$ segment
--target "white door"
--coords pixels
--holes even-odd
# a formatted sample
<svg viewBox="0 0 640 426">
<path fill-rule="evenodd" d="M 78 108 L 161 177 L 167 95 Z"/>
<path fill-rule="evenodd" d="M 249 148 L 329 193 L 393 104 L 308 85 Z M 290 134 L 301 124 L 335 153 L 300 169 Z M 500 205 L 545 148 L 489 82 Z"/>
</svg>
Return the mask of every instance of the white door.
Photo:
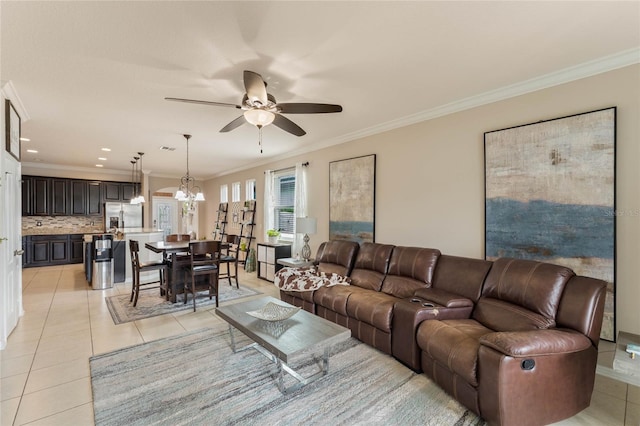
<svg viewBox="0 0 640 426">
<path fill-rule="evenodd" d="M 21 226 L 21 197 L 20 168 L 19 163 L 7 154 L 2 161 L 1 189 L 0 194 L 3 200 L 3 206 L 0 218 L 0 238 L 2 238 L 0 246 L 0 261 L 3 271 L 0 281 L 0 305 L 2 312 L 0 316 L 0 350 L 5 347 L 8 336 L 15 327 L 22 312 L 22 251 Z"/>
<path fill-rule="evenodd" d="M 159 229 L 163 230 L 165 236 L 169 234 L 189 234 L 193 231 L 199 237 L 204 237 L 204 235 L 200 236 L 198 232 L 198 203 L 196 203 L 196 210 L 189 212 L 183 209 L 184 204 L 172 197 L 158 196 L 152 196 L 152 218 L 153 228 Z M 163 188 L 157 192 L 172 192 L 172 188 Z"/>
<path fill-rule="evenodd" d="M 152 200 L 153 210 L 153 215 L 152 219 L 154 228 L 163 230 L 165 236 L 169 234 L 178 233 L 178 217 L 180 213 L 178 209 L 178 201 L 171 197 L 153 196 Z"/>
</svg>

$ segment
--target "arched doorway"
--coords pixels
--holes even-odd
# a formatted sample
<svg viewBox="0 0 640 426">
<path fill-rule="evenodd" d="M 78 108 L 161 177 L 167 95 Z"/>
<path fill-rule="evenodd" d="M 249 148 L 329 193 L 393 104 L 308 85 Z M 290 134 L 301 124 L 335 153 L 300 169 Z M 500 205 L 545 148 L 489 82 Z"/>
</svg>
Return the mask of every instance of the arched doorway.
<svg viewBox="0 0 640 426">
<path fill-rule="evenodd" d="M 152 223 L 154 228 L 163 230 L 164 235 L 179 233 L 182 234 L 191 234 L 197 236 L 199 235 L 198 222 L 198 202 L 194 210 L 187 211 L 183 203 L 175 199 L 174 195 L 177 190 L 177 187 L 167 187 L 154 192 L 152 196 Z"/>
</svg>

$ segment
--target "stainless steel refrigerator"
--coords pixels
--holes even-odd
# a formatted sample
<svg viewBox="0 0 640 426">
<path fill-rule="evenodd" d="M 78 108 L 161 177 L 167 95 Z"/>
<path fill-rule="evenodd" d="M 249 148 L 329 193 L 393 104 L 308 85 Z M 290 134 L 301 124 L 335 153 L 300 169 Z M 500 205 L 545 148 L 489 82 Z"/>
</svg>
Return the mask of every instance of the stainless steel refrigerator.
<svg viewBox="0 0 640 426">
<path fill-rule="evenodd" d="M 134 205 L 127 203 L 121 203 L 109 202 L 105 204 L 105 230 L 116 228 L 120 229 L 131 228 L 142 228 L 143 224 L 142 208 L 142 204 Z"/>
</svg>

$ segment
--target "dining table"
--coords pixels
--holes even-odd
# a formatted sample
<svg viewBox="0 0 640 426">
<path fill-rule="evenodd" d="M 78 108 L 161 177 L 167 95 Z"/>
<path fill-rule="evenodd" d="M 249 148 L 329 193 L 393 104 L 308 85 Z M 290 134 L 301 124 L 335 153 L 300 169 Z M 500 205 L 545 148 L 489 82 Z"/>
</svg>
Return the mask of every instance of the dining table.
<svg viewBox="0 0 640 426">
<path fill-rule="evenodd" d="M 153 242 L 146 242 L 144 247 L 156 253 L 160 253 L 164 255 L 179 252 L 186 252 L 189 250 L 189 246 L 190 242 L 188 241 L 166 242 L 168 241 L 157 241 Z"/>
<path fill-rule="evenodd" d="M 163 255 L 163 259 L 168 265 L 168 278 L 167 286 L 170 290 L 170 299 L 172 303 L 176 303 L 178 294 L 184 293 L 184 277 L 182 273 L 182 268 L 190 263 L 190 258 L 188 254 L 190 241 L 179 241 L 173 242 L 163 241 L 145 242 L 145 248 L 155 253 L 159 253 Z M 228 243 L 221 243 L 220 249 L 222 250 L 228 247 Z M 201 279 L 205 279 L 208 277 L 197 277 Z M 206 240 L 197 240 L 200 241 L 208 241 Z"/>
<path fill-rule="evenodd" d="M 162 254 L 163 260 L 168 265 L 167 281 L 167 287 L 169 290 L 169 298 L 172 303 L 176 303 L 177 299 L 177 294 L 184 292 L 184 279 L 181 273 L 182 267 L 190 262 L 187 257 L 190 241 L 179 241 L 175 242 L 159 241 L 145 243 L 145 248 L 155 253 Z"/>
</svg>

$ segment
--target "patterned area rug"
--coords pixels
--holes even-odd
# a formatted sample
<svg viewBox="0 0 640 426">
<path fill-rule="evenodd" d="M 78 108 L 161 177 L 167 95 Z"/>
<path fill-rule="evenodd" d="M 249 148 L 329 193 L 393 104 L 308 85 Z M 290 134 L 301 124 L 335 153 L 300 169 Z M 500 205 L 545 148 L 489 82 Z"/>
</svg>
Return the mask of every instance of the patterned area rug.
<svg viewBox="0 0 640 426">
<path fill-rule="evenodd" d="M 227 425 L 232 424 L 255 425 L 363 424 L 372 425 L 485 425 L 484 421 L 458 403 L 422 374 L 416 374 L 392 358 L 352 338 L 333 349 L 329 363 L 329 374 L 287 395 L 280 393 L 274 379 L 275 365 L 255 349 L 232 354 L 227 327 L 222 325 L 214 329 L 205 329 L 126 348 L 90 358 L 95 425 Z M 307 376 L 317 367 L 310 354 L 289 363 Z"/>
<path fill-rule="evenodd" d="M 187 309 L 193 309 L 193 303 L 190 295 L 186 306 L 183 302 L 182 296 L 179 294 L 177 303 L 172 303 L 159 296 L 159 290 L 141 290 L 136 307 L 130 302 L 130 293 L 107 297 L 105 299 L 113 320 L 115 324 L 119 324 L 165 314 L 176 312 Z M 261 293 L 250 288 L 230 286 L 223 282 L 219 287 L 219 303 L 255 295 Z M 208 294 L 208 289 L 202 292 L 199 292 L 196 301 L 196 308 L 211 306 L 215 306 L 215 298 L 209 299 Z"/>
</svg>

